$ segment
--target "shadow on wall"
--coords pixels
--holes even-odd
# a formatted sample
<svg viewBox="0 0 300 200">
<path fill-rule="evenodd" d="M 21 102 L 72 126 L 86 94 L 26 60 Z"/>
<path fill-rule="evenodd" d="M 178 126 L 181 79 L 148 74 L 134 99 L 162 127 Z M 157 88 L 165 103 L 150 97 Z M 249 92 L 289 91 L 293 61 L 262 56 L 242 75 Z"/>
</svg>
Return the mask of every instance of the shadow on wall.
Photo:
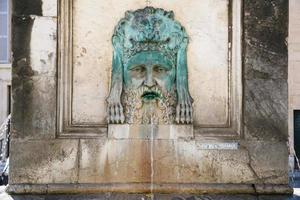
<svg viewBox="0 0 300 200">
<path fill-rule="evenodd" d="M 36 15 L 41 16 L 42 14 L 42 4 L 43 4 L 42 0 L 12 0 L 13 2 L 13 15 Z"/>
</svg>

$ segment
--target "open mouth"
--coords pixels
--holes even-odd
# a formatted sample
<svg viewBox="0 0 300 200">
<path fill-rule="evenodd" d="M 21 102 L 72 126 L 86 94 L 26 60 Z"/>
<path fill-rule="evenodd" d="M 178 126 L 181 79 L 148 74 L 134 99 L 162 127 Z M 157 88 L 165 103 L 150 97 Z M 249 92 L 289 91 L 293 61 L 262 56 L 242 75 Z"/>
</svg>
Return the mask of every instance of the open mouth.
<svg viewBox="0 0 300 200">
<path fill-rule="evenodd" d="M 152 100 L 160 98 L 160 94 L 154 91 L 145 91 L 142 95 L 141 97 L 144 99 L 148 100 Z"/>
</svg>

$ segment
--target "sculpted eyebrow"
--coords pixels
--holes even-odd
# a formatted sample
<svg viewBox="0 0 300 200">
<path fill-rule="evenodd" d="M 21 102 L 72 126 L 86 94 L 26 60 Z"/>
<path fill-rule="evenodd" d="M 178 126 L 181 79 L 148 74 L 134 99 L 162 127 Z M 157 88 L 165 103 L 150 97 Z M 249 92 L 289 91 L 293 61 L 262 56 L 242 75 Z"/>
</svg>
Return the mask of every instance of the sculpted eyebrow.
<svg viewBox="0 0 300 200">
<path fill-rule="evenodd" d="M 127 69 L 131 70 L 137 68 L 143 68 L 146 66 L 142 64 L 137 64 L 139 65 L 133 65 L 129 66 L 129 68 Z"/>
<path fill-rule="evenodd" d="M 168 70 L 172 69 L 172 65 L 166 62 L 162 62 L 164 63 L 156 63 L 155 62 L 154 67 L 158 67 L 163 68 Z"/>
</svg>

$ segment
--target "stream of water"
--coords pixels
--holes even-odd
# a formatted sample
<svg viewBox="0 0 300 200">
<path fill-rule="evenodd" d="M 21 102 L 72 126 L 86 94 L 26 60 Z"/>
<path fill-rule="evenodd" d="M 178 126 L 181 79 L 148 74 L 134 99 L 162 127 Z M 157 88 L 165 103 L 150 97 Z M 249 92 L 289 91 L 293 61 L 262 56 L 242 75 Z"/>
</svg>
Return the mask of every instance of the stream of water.
<svg viewBox="0 0 300 200">
<path fill-rule="evenodd" d="M 150 159 L 151 165 L 151 182 L 150 184 L 151 200 L 154 200 L 153 187 L 154 187 L 153 183 L 154 179 L 154 154 L 153 156 L 154 152 L 153 153 L 154 149 L 154 125 L 152 117 L 151 119 L 151 130 L 150 147 L 150 151 L 151 161 Z"/>
</svg>

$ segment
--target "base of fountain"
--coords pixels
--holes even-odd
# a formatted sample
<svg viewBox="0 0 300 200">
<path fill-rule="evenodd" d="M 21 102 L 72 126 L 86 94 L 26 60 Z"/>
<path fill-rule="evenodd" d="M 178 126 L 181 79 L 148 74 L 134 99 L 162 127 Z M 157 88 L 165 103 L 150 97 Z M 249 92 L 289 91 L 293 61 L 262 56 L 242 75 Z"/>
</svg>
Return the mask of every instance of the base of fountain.
<svg viewBox="0 0 300 200">
<path fill-rule="evenodd" d="M 153 139 L 171 139 L 169 140 L 175 139 L 190 139 L 194 138 L 193 127 L 193 125 L 147 125 L 142 125 L 122 124 L 109 124 L 108 127 L 108 138 L 111 139 L 151 139 L 153 133 Z"/>
</svg>

